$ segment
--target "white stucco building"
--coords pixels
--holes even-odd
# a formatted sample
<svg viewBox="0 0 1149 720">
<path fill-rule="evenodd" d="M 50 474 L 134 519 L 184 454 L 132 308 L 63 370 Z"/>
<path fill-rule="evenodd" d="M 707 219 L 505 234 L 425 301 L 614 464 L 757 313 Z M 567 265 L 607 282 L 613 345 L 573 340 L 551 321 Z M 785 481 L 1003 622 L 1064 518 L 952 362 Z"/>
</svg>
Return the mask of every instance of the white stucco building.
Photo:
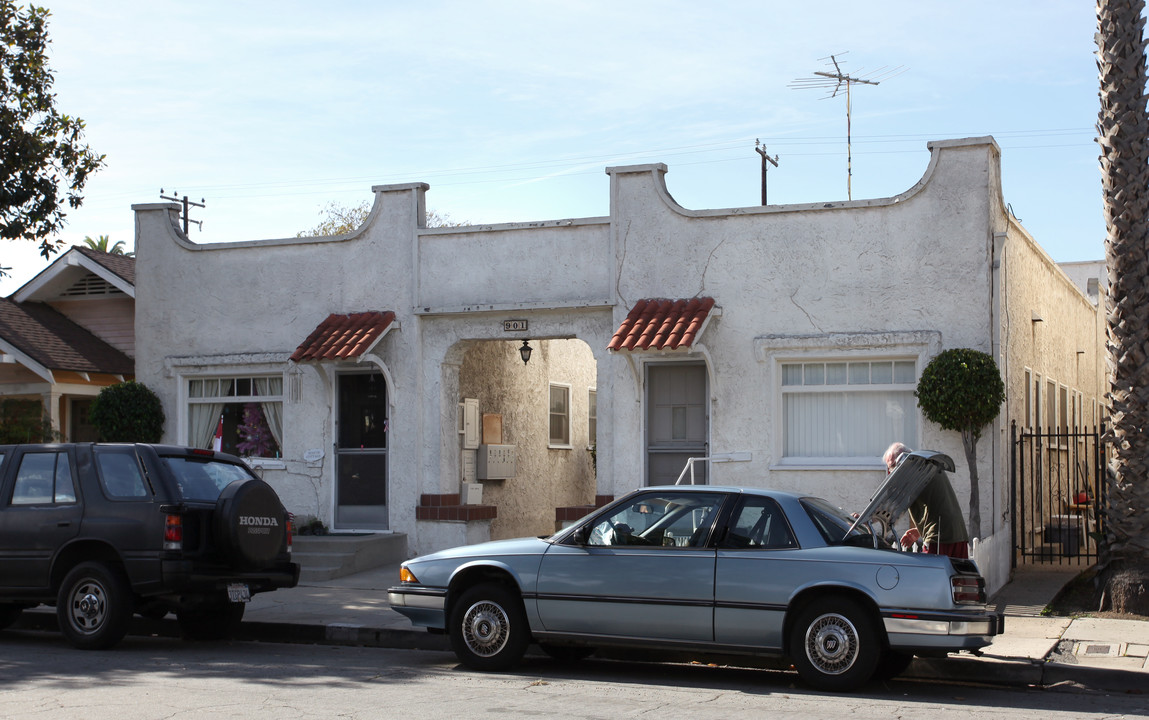
<svg viewBox="0 0 1149 720">
<path fill-rule="evenodd" d="M 674 481 L 686 457 L 708 455 L 728 460 L 698 470 L 711 483 L 773 486 L 825 496 L 845 507 L 862 507 L 884 476 L 880 453 L 892 440 L 949 453 L 958 465 L 953 485 L 964 502 L 969 488 L 960 437 L 925 421 L 912 396 L 920 371 L 943 348 L 971 347 L 995 356 L 1011 397 L 980 445 L 982 567 L 991 577 L 1009 570 L 1007 423 L 1025 418 L 1026 376 L 1053 377 L 1082 396 L 1077 409 L 1094 408 L 1102 393 L 1097 301 L 1072 283 L 1006 211 L 1000 184 L 999 149 L 991 137 L 930 143 L 930 163 L 920 182 L 895 198 L 714 210 L 683 209 L 667 193 L 662 164 L 610 168 L 610 216 L 446 229 L 424 227 L 425 184 L 378 186 L 368 221 L 349 235 L 205 245 L 192 244 L 177 227 L 177 205 L 137 205 L 136 376 L 163 398 L 169 442 L 209 443 L 222 411 L 225 440 L 255 413 L 271 433 L 255 461 L 295 514 L 317 516 L 336 529 L 406 532 L 411 555 L 486 537 L 544 533 L 585 506 L 651 482 Z M 462 480 L 489 449 L 476 449 L 482 429 L 465 421 L 487 415 L 501 427 L 501 444 L 515 446 L 514 478 L 483 481 L 482 504 L 465 505 Z M 662 321 L 682 324 L 670 340 L 641 332 Z M 664 314 L 628 322 L 633 308 Z M 535 350 L 528 363 L 518 358 L 523 339 Z M 643 302 L 650 299 L 699 300 L 695 305 Z M 597 445 L 597 475 L 592 471 L 590 444 Z"/>
</svg>

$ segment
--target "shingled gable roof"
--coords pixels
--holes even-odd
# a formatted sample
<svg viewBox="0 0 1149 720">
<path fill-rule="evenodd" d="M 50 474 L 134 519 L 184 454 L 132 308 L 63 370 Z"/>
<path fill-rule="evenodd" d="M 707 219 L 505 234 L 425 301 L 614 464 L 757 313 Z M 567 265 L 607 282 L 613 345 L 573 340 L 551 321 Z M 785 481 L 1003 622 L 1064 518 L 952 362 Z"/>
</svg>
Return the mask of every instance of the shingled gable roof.
<svg viewBox="0 0 1149 720">
<path fill-rule="evenodd" d="M 610 351 L 629 350 L 662 350 L 685 349 L 691 347 L 704 325 L 715 303 L 714 298 L 700 297 L 688 299 L 643 299 L 638 301 L 613 335 L 608 347 Z"/>
<path fill-rule="evenodd" d="M 396 318 L 395 313 L 390 311 L 383 312 L 373 311 L 360 313 L 342 314 L 332 314 L 319 324 L 303 343 L 295 350 L 290 359 L 295 362 L 354 359 L 367 353 L 389 328 Z"/>
<path fill-rule="evenodd" d="M 135 258 L 131 256 L 102 252 L 86 247 L 75 247 L 79 252 L 93 260 L 126 282 L 134 286 L 135 282 Z"/>
<path fill-rule="evenodd" d="M 135 258 L 123 255 L 117 255 L 75 246 L 64 253 L 9 297 L 15 301 L 21 302 L 53 300 L 91 274 L 124 294 L 134 297 L 135 272 Z"/>
<path fill-rule="evenodd" d="M 49 371 L 69 371 L 83 373 L 100 373 L 116 375 L 131 375 L 134 371 L 134 361 L 121 351 L 108 344 L 48 305 L 34 302 L 18 303 L 6 298 L 0 298 L 0 348 L 23 356 Z"/>
</svg>

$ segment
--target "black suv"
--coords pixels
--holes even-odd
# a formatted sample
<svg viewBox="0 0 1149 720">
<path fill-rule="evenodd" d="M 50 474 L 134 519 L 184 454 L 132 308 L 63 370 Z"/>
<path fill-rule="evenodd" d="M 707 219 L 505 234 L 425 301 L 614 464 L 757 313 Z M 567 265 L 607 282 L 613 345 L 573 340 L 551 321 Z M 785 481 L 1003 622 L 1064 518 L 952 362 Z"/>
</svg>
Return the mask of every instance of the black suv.
<svg viewBox="0 0 1149 720">
<path fill-rule="evenodd" d="M 109 648 L 123 639 L 133 612 L 155 619 L 174 611 L 184 636 L 192 640 L 225 638 L 241 620 L 246 601 L 254 594 L 297 585 L 300 567 L 291 561 L 291 519 L 273 490 L 236 457 L 213 451 L 161 445 L 80 443 L 0 446 L 0 629 L 13 625 L 24 609 L 43 603 L 55 605 L 61 631 L 76 648 Z"/>
</svg>

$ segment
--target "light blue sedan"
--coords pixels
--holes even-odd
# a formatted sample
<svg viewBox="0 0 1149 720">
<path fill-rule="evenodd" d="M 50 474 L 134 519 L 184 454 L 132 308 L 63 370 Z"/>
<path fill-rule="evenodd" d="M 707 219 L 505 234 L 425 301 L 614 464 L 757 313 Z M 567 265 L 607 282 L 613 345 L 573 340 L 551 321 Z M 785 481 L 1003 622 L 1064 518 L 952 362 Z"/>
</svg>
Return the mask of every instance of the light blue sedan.
<svg viewBox="0 0 1149 720">
<path fill-rule="evenodd" d="M 852 690 L 876 676 L 891 677 L 906 669 L 912 657 L 985 647 L 1003 628 L 1003 616 L 986 611 L 984 581 L 973 561 L 889 549 L 884 540 L 890 529 L 873 519 L 895 520 L 925 484 L 953 469 L 952 460 L 937 453 L 920 452 L 910 455 L 876 494 L 860 520 L 819 498 L 762 489 L 713 486 L 647 487 L 631 493 L 551 537 L 497 541 L 452 549 L 409 560 L 401 566 L 401 585 L 388 589 L 391 606 L 418 626 L 447 632 L 460 662 L 478 670 L 504 670 L 518 662 L 532 640 L 558 659 L 585 657 L 599 647 L 658 648 L 715 654 L 788 657 L 804 680 L 815 687 L 830 690 Z"/>
</svg>

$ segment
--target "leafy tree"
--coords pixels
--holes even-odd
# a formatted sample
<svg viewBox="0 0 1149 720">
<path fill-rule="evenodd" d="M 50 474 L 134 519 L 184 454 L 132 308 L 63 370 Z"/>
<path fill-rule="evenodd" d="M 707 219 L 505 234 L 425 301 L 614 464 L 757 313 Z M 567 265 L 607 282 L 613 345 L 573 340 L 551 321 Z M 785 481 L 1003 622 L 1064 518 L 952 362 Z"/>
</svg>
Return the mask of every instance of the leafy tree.
<svg viewBox="0 0 1149 720">
<path fill-rule="evenodd" d="M 41 255 L 48 259 L 62 244 L 61 239 L 51 240 L 65 224 L 64 204 L 72 208 L 81 207 L 83 188 L 90 174 L 104 166 L 104 156 L 97 154 L 82 142 L 84 123 L 80 118 L 62 114 L 57 110 L 52 86 L 54 79 L 45 57 L 49 40 L 47 29 L 48 10 L 32 6 L 21 11 L 12 0 L 0 0 L 0 165 L 0 240 L 26 239 L 40 242 Z M 0 268 L 0 276 L 6 275 L 7 268 Z"/>
<path fill-rule="evenodd" d="M 132 442 L 155 443 L 161 440 L 165 420 L 161 402 L 157 395 L 145 385 L 131 380 L 104 388 L 93 402 L 89 416 L 90 421 L 97 428 L 101 442 Z"/>
<path fill-rule="evenodd" d="M 1143 350 L 1149 343 L 1149 307 L 1145 292 L 1149 279 L 1146 251 L 1149 247 L 1149 150 L 1149 116 L 1146 106 L 1145 0 L 1099 0 L 1097 4 L 1100 107 L 1097 126 L 1107 233 L 1105 244 L 1109 278 L 1107 319 L 1112 457 L 1106 479 L 1105 537 L 1102 546 L 1103 574 L 1101 585 L 1116 610 L 1149 614 L 1149 477 L 1149 409 L 1144 398 L 1149 383 L 1149 359 Z"/>
<path fill-rule="evenodd" d="M 313 228 L 299 232 L 296 237 L 314 237 L 338 235 L 350 232 L 361 226 L 366 220 L 370 212 L 371 204 L 365 201 L 357 206 L 346 206 L 336 202 L 330 202 L 321 210 L 321 222 Z M 456 227 L 466 225 L 469 223 L 452 221 L 448 214 L 429 210 L 426 213 L 426 227 Z"/>
<path fill-rule="evenodd" d="M 97 251 L 115 255 L 133 256 L 135 252 L 125 252 L 126 244 L 121 240 L 111 244 L 109 235 L 100 235 L 95 241 L 89 236 L 85 236 L 83 242 L 86 247 Z"/>
<path fill-rule="evenodd" d="M 967 348 L 945 350 L 932 360 L 923 371 L 915 392 L 919 405 L 928 419 L 946 429 L 960 432 L 970 473 L 969 522 L 971 537 L 981 537 L 980 516 L 980 497 L 976 453 L 976 445 L 982 429 L 998 415 L 1005 397 L 1004 384 L 993 358 L 988 354 Z"/>
</svg>

